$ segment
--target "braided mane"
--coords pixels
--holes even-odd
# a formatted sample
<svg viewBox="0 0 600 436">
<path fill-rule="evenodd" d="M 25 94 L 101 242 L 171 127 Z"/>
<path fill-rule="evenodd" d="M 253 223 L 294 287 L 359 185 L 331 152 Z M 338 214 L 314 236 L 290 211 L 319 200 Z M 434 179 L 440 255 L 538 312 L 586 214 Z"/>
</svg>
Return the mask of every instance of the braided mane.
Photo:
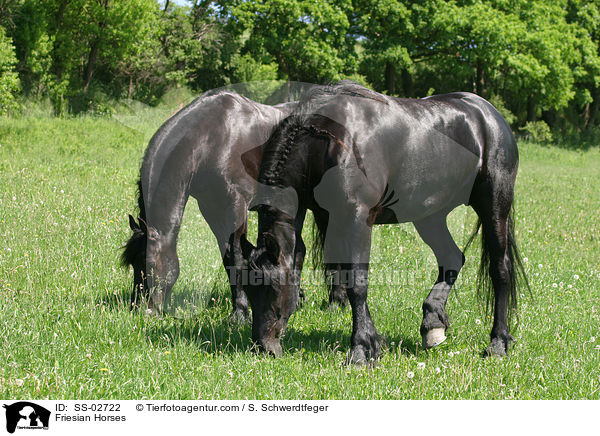
<svg viewBox="0 0 600 436">
<path fill-rule="evenodd" d="M 350 81 L 342 81 L 334 84 L 314 87 L 299 101 L 298 107 L 291 114 L 275 127 L 265 147 L 258 181 L 263 184 L 281 187 L 285 187 L 283 181 L 284 175 L 295 171 L 290 167 L 291 156 L 300 152 L 300 147 L 295 147 L 299 134 L 306 133 L 314 137 L 318 137 L 336 141 L 345 148 L 343 142 L 332 133 L 311 123 L 311 116 L 315 115 L 317 108 L 333 97 L 342 95 L 369 99 L 379 101 L 385 104 L 389 103 L 387 97 L 383 95 Z"/>
</svg>

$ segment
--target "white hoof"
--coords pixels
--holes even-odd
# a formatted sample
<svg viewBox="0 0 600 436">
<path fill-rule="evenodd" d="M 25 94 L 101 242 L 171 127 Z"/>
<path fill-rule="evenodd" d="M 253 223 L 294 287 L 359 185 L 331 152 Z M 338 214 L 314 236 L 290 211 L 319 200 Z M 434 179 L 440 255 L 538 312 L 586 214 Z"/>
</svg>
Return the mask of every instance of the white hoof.
<svg viewBox="0 0 600 436">
<path fill-rule="evenodd" d="M 423 348 L 431 348 L 437 346 L 441 344 L 446 340 L 445 328 L 437 328 L 429 330 L 422 338 L 423 342 Z"/>
<path fill-rule="evenodd" d="M 146 308 L 145 314 L 148 316 L 159 316 L 159 311 L 154 308 L 148 308 L 147 310 Z"/>
</svg>

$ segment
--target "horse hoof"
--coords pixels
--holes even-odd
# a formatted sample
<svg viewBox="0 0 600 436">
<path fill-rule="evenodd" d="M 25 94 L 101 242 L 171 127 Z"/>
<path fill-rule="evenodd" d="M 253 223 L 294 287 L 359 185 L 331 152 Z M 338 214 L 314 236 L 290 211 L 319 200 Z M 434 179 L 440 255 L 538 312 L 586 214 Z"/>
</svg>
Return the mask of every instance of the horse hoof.
<svg viewBox="0 0 600 436">
<path fill-rule="evenodd" d="M 158 317 L 160 314 L 160 313 L 157 309 L 152 307 L 145 310 L 145 314 L 149 316 L 154 316 Z"/>
<path fill-rule="evenodd" d="M 496 357 L 500 358 L 504 357 L 507 353 L 507 345 L 502 339 L 498 338 L 493 338 L 489 346 L 486 350 L 485 355 L 488 357 Z"/>
<path fill-rule="evenodd" d="M 282 347 L 280 341 L 281 340 L 269 340 L 267 341 L 261 341 L 261 348 L 262 348 L 264 352 L 275 357 L 281 357 L 283 353 Z"/>
<path fill-rule="evenodd" d="M 436 328 L 429 330 L 426 334 L 422 335 L 423 347 L 426 348 L 431 348 L 439 345 L 443 343 L 446 339 L 445 328 L 441 327 L 442 328 Z"/>
<path fill-rule="evenodd" d="M 349 364 L 361 366 L 367 365 L 367 361 L 366 354 L 362 346 L 352 347 L 346 363 Z"/>
<path fill-rule="evenodd" d="M 332 301 L 327 305 L 326 310 L 331 312 L 334 311 L 342 310 L 344 307 L 343 305 L 336 301 Z"/>
</svg>

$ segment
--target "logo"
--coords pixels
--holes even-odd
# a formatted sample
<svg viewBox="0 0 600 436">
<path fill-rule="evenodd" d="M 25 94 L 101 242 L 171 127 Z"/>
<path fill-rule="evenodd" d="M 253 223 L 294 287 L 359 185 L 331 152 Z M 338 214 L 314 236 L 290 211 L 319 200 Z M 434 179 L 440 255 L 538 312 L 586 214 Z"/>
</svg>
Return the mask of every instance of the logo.
<svg viewBox="0 0 600 436">
<path fill-rule="evenodd" d="M 51 412 L 43 407 L 33 403 L 24 401 L 22 402 L 17 402 L 10 405 L 2 405 L 6 410 L 6 428 L 9 433 L 14 433 L 16 429 L 48 429 L 50 416 Z"/>
</svg>

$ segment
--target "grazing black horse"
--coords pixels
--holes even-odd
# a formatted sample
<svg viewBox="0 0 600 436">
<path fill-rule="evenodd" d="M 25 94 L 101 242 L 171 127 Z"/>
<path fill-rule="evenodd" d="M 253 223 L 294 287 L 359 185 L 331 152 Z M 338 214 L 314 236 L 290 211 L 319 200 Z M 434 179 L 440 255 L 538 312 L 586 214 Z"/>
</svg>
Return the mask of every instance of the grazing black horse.
<svg viewBox="0 0 600 436">
<path fill-rule="evenodd" d="M 242 281 L 242 271 L 245 267 L 244 249 L 246 245 L 247 209 L 256 189 L 259 166 L 262 158 L 263 146 L 276 124 L 291 111 L 296 103 L 286 103 L 275 106 L 263 105 L 230 91 L 216 91 L 198 98 L 164 123 L 151 139 L 142 162 L 138 187 L 139 220 L 129 216 L 130 227 L 133 232 L 122 254 L 123 265 L 133 265 L 134 277 L 132 304 L 137 306 L 142 296 L 149 297 L 148 305 L 152 312 L 160 312 L 179 274 L 179 265 L 176 248 L 184 208 L 190 195 L 197 200 L 200 211 L 217 239 L 224 266 L 230 279 L 233 306 L 232 319 L 242 321 L 248 318 L 248 302 Z M 295 237 L 297 262 L 300 267 L 306 251 L 299 232 Z"/>
<path fill-rule="evenodd" d="M 253 317 L 253 339 L 268 352 L 278 355 L 282 352 L 280 338 L 296 305 L 299 281 L 294 253 L 297 235 L 296 224 L 308 208 L 312 210 L 320 237 L 316 243 L 322 251 L 323 262 L 332 270 L 337 270 L 340 287 L 346 290 L 352 309 L 353 323 L 349 361 L 363 363 L 380 356 L 380 341 L 367 305 L 367 285 L 372 225 L 413 221 L 419 234 L 435 254 L 439 267 L 439 275 L 423 305 L 422 337 L 424 347 L 433 347 L 444 341 L 449 322 L 445 307 L 450 292 L 465 259 L 449 233 L 446 222 L 447 214 L 461 204 L 468 204 L 477 212 L 482 230 L 482 259 L 479 277 L 491 279 L 488 296 L 493 307 L 494 320 L 488 353 L 501 356 L 506 353 L 511 339 L 507 315 L 516 305 L 516 277 L 523 271 L 514 238 L 512 213 L 513 193 L 518 163 L 516 141 L 508 125 L 496 109 L 484 99 L 470 93 L 456 93 L 419 99 L 391 98 L 349 82 L 341 82 L 335 85 L 315 88 L 276 129 L 265 146 L 259 177 L 258 199 L 259 227 L 258 246 L 250 255 L 249 266 L 263 278 L 250 295 Z"/>
</svg>

